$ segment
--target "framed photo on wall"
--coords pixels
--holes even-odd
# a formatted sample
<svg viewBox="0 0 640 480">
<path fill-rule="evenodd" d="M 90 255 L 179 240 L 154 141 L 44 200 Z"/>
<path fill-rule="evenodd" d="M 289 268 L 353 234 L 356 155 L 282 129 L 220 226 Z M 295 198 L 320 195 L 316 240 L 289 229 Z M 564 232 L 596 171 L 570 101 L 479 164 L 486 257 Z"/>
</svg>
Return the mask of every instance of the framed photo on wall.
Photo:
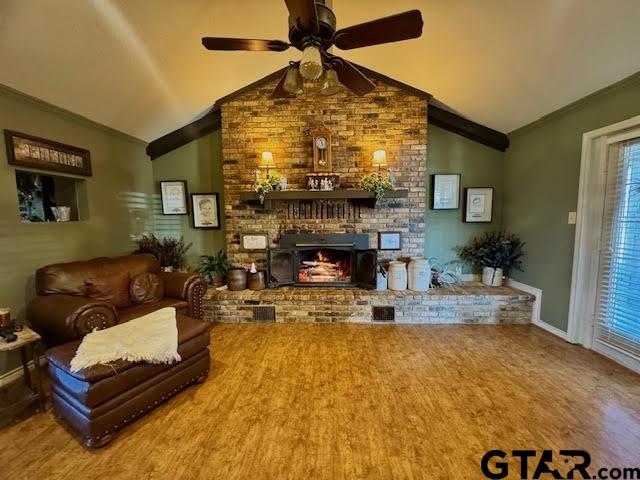
<svg viewBox="0 0 640 480">
<path fill-rule="evenodd" d="M 9 130 L 4 130 L 7 153 L 7 160 L 10 165 L 87 176 L 92 175 L 90 150 L 68 145 L 58 142 L 27 134 Z"/>
<path fill-rule="evenodd" d="M 492 222 L 493 199 L 494 187 L 471 187 L 465 189 L 465 199 L 464 216 L 463 221 L 467 223 L 488 223 Z"/>
<path fill-rule="evenodd" d="M 432 178 L 432 204 L 431 208 L 434 210 L 447 210 L 458 209 L 460 206 L 460 174 L 435 174 L 431 176 Z"/>
<path fill-rule="evenodd" d="M 378 250 L 401 250 L 401 232 L 378 232 Z"/>
<path fill-rule="evenodd" d="M 220 213 L 219 194 L 217 193 L 191 193 L 192 219 L 193 228 L 200 229 L 221 229 Z"/>
<path fill-rule="evenodd" d="M 188 214 L 187 187 L 186 181 L 180 180 L 173 180 L 169 181 L 160 181 L 160 186 L 162 209 L 163 215 L 184 215 Z"/>
<path fill-rule="evenodd" d="M 245 234 L 241 234 L 241 248 L 246 251 L 263 251 L 267 250 L 269 244 L 268 241 L 268 233 L 247 233 Z"/>
</svg>

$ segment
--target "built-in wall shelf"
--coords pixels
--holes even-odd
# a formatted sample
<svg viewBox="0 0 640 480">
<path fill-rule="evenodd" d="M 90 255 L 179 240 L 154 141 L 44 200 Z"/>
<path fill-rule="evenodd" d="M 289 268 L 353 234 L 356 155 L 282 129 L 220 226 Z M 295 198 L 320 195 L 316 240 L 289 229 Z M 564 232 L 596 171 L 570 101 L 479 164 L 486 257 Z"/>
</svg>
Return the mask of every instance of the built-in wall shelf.
<svg viewBox="0 0 640 480">
<path fill-rule="evenodd" d="M 322 200 L 335 201 L 348 200 L 365 203 L 371 206 L 375 206 L 375 193 L 361 189 L 337 189 L 322 191 L 300 190 L 275 191 L 267 194 L 263 207 L 267 209 L 273 208 L 273 202 L 282 201 L 307 201 Z M 385 192 L 385 198 L 395 199 L 408 197 L 408 189 L 401 188 Z M 249 203 L 259 202 L 258 194 L 253 191 L 244 191 L 239 194 L 241 202 Z"/>
</svg>

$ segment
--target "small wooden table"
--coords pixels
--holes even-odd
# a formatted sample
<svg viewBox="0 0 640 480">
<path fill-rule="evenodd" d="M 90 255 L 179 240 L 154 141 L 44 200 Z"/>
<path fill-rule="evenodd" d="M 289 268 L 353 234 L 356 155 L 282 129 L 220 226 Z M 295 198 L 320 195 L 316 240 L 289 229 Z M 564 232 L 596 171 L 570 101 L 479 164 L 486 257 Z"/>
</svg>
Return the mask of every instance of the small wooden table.
<svg viewBox="0 0 640 480">
<path fill-rule="evenodd" d="M 2 415 L 9 413 L 8 410 L 13 410 L 18 407 L 24 406 L 28 403 L 30 403 L 37 399 L 40 408 L 44 413 L 45 409 L 45 395 L 43 385 L 43 378 L 40 365 L 40 358 L 41 338 L 39 334 L 24 325 L 23 330 L 15 333 L 18 337 L 16 341 L 7 343 L 0 337 L 0 352 L 7 352 L 19 349 L 22 362 L 24 379 L 27 386 L 30 390 L 32 394 L 15 404 L 0 411 Z M 29 371 L 29 352 L 34 365 L 34 372 L 36 379 L 35 384 Z"/>
</svg>

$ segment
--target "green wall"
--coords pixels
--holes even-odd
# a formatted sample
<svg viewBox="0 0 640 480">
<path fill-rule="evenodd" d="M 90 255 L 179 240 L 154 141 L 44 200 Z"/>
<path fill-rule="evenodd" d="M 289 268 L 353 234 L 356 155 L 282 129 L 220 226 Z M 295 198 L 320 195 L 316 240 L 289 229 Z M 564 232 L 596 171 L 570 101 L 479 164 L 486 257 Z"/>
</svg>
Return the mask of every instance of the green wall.
<svg viewBox="0 0 640 480">
<path fill-rule="evenodd" d="M 457 260 L 453 247 L 465 244 L 475 236 L 481 235 L 483 232 L 501 229 L 502 223 L 504 153 L 433 125 L 428 126 L 428 144 L 427 189 L 431 189 L 431 175 L 441 173 L 461 173 L 461 201 L 459 210 L 431 210 L 431 192 L 427 191 L 428 204 L 426 214 L 426 230 L 425 253 L 426 257 L 437 257 L 439 264 Z M 463 204 L 462 197 L 464 187 L 494 187 L 493 223 L 488 224 L 462 222 Z M 465 265 L 463 272 L 469 271 Z"/>
<path fill-rule="evenodd" d="M 157 194 L 159 194 L 159 180 L 186 180 L 189 193 L 208 192 L 218 192 L 221 205 L 221 212 L 223 228 L 219 230 L 200 230 L 191 228 L 191 215 L 179 216 L 168 216 L 156 215 L 156 235 L 161 236 L 183 236 L 186 243 L 193 243 L 187 255 L 187 261 L 191 267 L 197 267 L 200 255 L 215 253 L 219 250 L 225 248 L 222 163 L 221 132 L 218 130 L 185 145 L 152 161 L 153 177 Z"/>
<path fill-rule="evenodd" d="M 521 235 L 528 243 L 524 272 L 514 272 L 512 276 L 523 283 L 543 289 L 541 317 L 543 321 L 566 331 L 569 305 L 575 226 L 567 223 L 568 212 L 577 210 L 582 135 L 586 132 L 624 120 L 640 113 L 640 73 L 622 81 L 572 104 L 510 134 L 511 145 L 507 152 L 505 165 L 503 225 L 510 230 Z"/>
<path fill-rule="evenodd" d="M 145 152 L 145 143 L 66 111 L 27 96 L 6 87 L 0 86 L 0 129 L 11 129 L 58 141 L 90 150 L 94 176 L 87 178 L 82 189 L 84 209 L 81 213 L 82 221 L 65 223 L 22 223 L 19 216 L 14 167 L 8 165 L 3 135 L 0 147 L 0 306 L 10 306 L 18 319 L 24 320 L 26 302 L 34 296 L 34 273 L 37 268 L 50 263 L 90 258 L 96 256 L 124 254 L 132 250 L 131 236 L 142 233 L 152 220 L 151 209 L 152 177 L 151 164 Z M 0 375 L 17 364 L 17 359 L 1 355 L 0 360 Z"/>
</svg>

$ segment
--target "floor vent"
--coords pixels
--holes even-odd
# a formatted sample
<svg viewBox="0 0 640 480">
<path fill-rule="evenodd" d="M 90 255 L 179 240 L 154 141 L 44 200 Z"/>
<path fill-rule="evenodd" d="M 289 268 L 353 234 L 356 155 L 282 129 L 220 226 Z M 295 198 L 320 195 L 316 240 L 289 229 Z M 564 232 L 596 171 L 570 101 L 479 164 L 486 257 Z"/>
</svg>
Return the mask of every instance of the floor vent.
<svg viewBox="0 0 640 480">
<path fill-rule="evenodd" d="M 275 306 L 257 306 L 253 308 L 253 321 L 260 322 L 276 322 L 276 317 Z"/>
<path fill-rule="evenodd" d="M 391 322 L 395 320 L 395 307 L 391 306 L 373 306 L 372 311 L 373 321 L 382 321 Z"/>
</svg>

